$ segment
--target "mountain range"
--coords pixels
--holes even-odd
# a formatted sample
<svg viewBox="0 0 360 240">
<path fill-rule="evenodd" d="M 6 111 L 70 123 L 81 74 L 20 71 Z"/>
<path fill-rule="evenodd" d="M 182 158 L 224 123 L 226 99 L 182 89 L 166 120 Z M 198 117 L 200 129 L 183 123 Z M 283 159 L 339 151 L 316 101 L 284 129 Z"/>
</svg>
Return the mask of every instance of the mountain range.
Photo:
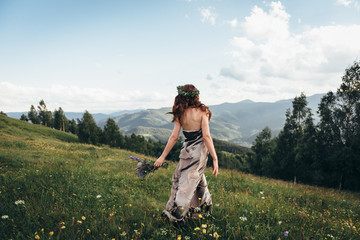
<svg viewBox="0 0 360 240">
<path fill-rule="evenodd" d="M 287 99 L 274 102 L 255 102 L 250 100 L 246 100 L 235 103 L 225 103 L 218 105 L 209 106 L 212 113 L 212 117 L 210 123 L 211 134 L 214 138 L 227 141 L 245 146 L 250 146 L 260 131 L 266 126 L 272 128 L 273 136 L 277 135 L 284 125 L 286 109 L 291 108 L 293 99 Z M 157 140 L 162 141 L 166 141 L 170 135 L 173 127 L 173 123 L 171 123 L 171 115 L 165 113 L 171 111 L 171 107 L 165 108 L 140 110 L 142 109 L 122 111 L 109 114 L 97 113 L 92 115 L 100 127 L 103 127 L 109 117 L 113 118 L 120 128 L 121 132 L 128 135 L 133 133 Z M 321 97 L 325 94 L 317 94 L 307 97 L 308 107 L 311 108 L 314 115 L 315 122 L 319 120 L 316 113 Z M 66 117 L 69 119 L 81 118 L 83 113 L 65 112 Z M 9 117 L 20 118 L 21 112 L 6 113 Z"/>
<path fill-rule="evenodd" d="M 209 106 L 212 113 L 212 117 L 210 123 L 211 135 L 215 138 L 246 146 L 250 146 L 258 134 L 264 127 L 269 126 L 272 130 L 275 137 L 284 126 L 286 109 L 291 108 L 293 99 L 288 99 L 275 102 L 254 102 L 250 100 L 246 100 L 236 103 L 225 103 L 218 105 Z M 113 118 L 119 126 L 122 132 L 126 134 L 133 133 L 157 140 L 166 141 L 172 132 L 173 125 L 170 121 L 172 117 L 167 112 L 171 111 L 171 107 L 158 109 L 149 109 L 132 113 L 124 114 Z M 311 108 L 314 115 L 315 122 L 319 121 L 316 113 L 321 97 L 325 94 L 318 94 L 307 97 L 308 107 Z M 98 126 L 104 126 L 106 119 L 98 122 Z"/>
</svg>

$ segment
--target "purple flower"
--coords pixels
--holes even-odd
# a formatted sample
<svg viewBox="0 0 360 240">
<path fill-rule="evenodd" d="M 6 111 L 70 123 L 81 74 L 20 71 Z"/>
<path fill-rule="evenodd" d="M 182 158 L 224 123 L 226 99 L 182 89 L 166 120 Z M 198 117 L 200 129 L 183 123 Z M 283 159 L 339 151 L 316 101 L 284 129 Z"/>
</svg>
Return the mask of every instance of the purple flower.
<svg viewBox="0 0 360 240">
<path fill-rule="evenodd" d="M 146 160 L 142 160 L 137 157 L 130 156 L 130 160 L 131 159 L 135 160 L 134 159 L 138 161 L 137 168 L 136 166 L 137 175 L 142 178 L 144 178 L 150 173 L 154 172 L 158 168 L 154 166 L 154 162 L 156 161 L 151 161 L 144 159 Z M 166 161 L 162 166 L 162 167 L 167 168 L 168 163 L 167 165 Z"/>
<path fill-rule="evenodd" d="M 285 237 L 288 237 L 289 233 L 290 232 L 286 231 L 283 233 Z"/>
</svg>

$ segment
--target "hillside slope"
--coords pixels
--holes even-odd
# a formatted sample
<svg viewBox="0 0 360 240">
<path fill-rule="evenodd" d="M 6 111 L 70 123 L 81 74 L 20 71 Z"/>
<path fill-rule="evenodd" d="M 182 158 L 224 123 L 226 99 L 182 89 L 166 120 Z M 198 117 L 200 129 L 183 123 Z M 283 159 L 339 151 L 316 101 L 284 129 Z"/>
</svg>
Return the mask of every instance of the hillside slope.
<svg viewBox="0 0 360 240">
<path fill-rule="evenodd" d="M 99 147 L 78 143 L 76 136 L 2 116 L 0 118 L 0 239 L 179 239 L 326 239 L 358 239 L 360 227 L 360 194 L 302 185 L 293 185 L 289 183 L 221 169 L 218 178 L 211 176 L 211 168 L 205 171 L 213 201 L 213 218 L 203 218 L 196 220 L 189 220 L 183 224 L 170 224 L 160 215 L 170 195 L 171 177 L 176 165 L 170 162 L 168 169 L 161 169 L 144 179 L 137 177 L 135 170 L 137 163 L 128 158 L 132 155 L 143 159 L 147 157 L 119 149 L 111 149 L 105 146 Z"/>
</svg>

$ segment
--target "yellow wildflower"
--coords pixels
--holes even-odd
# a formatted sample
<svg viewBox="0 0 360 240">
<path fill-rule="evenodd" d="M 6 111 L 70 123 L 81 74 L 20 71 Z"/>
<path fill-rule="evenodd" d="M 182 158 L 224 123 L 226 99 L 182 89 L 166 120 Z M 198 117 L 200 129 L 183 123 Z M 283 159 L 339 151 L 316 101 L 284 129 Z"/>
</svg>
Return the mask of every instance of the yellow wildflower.
<svg viewBox="0 0 360 240">
<path fill-rule="evenodd" d="M 202 224 L 202 228 L 207 228 L 207 224 Z"/>
<path fill-rule="evenodd" d="M 197 227 L 193 230 L 197 231 L 200 230 L 200 229 L 201 228 Z"/>
<path fill-rule="evenodd" d="M 41 232 L 44 232 L 44 228 L 43 229 L 42 227 Z"/>
<path fill-rule="evenodd" d="M 65 224 L 64 226 L 61 226 L 61 229 L 65 229 L 66 228 Z"/>
<path fill-rule="evenodd" d="M 178 235 L 177 240 L 181 240 L 181 235 Z"/>
<path fill-rule="evenodd" d="M 217 239 L 221 236 L 216 232 L 214 232 L 213 237 Z"/>
<path fill-rule="evenodd" d="M 198 215 L 199 217 L 200 218 L 204 217 L 200 214 Z"/>
<path fill-rule="evenodd" d="M 35 235 L 35 239 L 40 239 L 39 235 Z"/>
<path fill-rule="evenodd" d="M 82 224 L 82 221 L 81 220 L 77 220 L 78 225 L 79 224 Z"/>
<path fill-rule="evenodd" d="M 54 232 L 52 231 L 48 233 L 50 234 L 48 235 L 53 236 Z"/>
<path fill-rule="evenodd" d="M 206 233 L 206 229 L 203 229 L 202 231 L 205 235 Z"/>
<path fill-rule="evenodd" d="M 84 216 L 81 217 L 82 220 L 86 220 L 86 217 Z"/>
<path fill-rule="evenodd" d="M 87 233 L 90 233 L 92 231 L 89 229 L 87 229 Z"/>
</svg>

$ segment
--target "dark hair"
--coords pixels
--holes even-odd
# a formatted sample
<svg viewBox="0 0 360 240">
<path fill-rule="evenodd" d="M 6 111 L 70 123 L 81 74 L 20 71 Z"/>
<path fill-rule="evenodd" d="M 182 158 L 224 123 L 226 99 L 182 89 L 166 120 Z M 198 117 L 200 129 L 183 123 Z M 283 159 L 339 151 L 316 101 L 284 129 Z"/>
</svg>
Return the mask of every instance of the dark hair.
<svg viewBox="0 0 360 240">
<path fill-rule="evenodd" d="M 199 93 L 194 96 L 185 96 L 178 94 L 175 98 L 173 108 L 172 107 L 172 112 L 168 112 L 168 114 L 173 114 L 173 117 L 172 122 L 173 122 L 177 119 L 180 121 L 181 118 L 186 109 L 190 107 L 193 108 L 199 108 L 207 114 L 210 121 L 212 114 L 208 107 L 200 102 L 199 97 Z M 190 84 L 186 84 L 181 87 L 182 92 L 196 92 L 198 91 L 196 87 L 194 85 Z"/>
</svg>

